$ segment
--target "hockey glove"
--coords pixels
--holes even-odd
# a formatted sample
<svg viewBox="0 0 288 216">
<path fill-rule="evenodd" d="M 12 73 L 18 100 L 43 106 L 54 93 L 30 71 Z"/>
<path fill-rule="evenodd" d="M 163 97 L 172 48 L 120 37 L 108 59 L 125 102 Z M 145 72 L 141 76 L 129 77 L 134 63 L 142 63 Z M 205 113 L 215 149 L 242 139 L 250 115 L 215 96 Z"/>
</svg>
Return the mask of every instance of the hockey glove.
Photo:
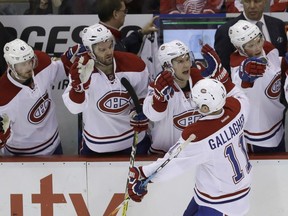
<svg viewBox="0 0 288 216">
<path fill-rule="evenodd" d="M 201 52 L 207 64 L 207 65 L 208 66 L 203 68 L 203 65 L 197 64 L 198 69 L 202 70 L 201 75 L 206 78 L 207 77 L 215 79 L 223 83 L 225 83 L 227 80 L 229 76 L 229 75 L 224 67 L 222 66 L 221 61 L 218 55 L 212 47 L 207 44 L 206 44 L 202 47 Z"/>
<path fill-rule="evenodd" d="M 88 52 L 87 51 L 84 45 L 80 44 L 76 44 L 75 46 L 69 48 L 66 52 L 62 54 L 61 59 L 64 65 L 65 69 L 65 70 L 69 71 L 71 67 L 75 61 L 77 57 L 79 57 L 84 54 Z"/>
<path fill-rule="evenodd" d="M 244 88 L 248 88 L 253 87 L 254 83 L 254 81 L 260 77 L 262 77 L 264 73 L 266 68 L 267 61 L 268 60 L 259 58 L 253 57 L 252 57 L 244 60 L 239 67 L 239 75 L 242 80 L 241 86 Z"/>
<path fill-rule="evenodd" d="M 179 91 L 176 87 L 174 83 L 174 79 L 171 73 L 172 72 L 164 71 L 157 75 L 154 81 L 154 98 L 159 101 L 161 102 L 165 102 L 172 98 L 174 94 L 174 91 Z"/>
<path fill-rule="evenodd" d="M 10 121 L 8 115 L 4 114 L 1 116 L 0 117 L 0 148 L 4 147 L 11 134 L 10 123 Z"/>
<path fill-rule="evenodd" d="M 137 114 L 135 110 L 133 110 L 130 114 L 131 119 L 130 120 L 130 126 L 132 126 L 134 130 L 134 131 L 138 132 L 145 131 L 148 129 L 149 120 L 148 119 L 143 113 L 144 112 L 142 112 L 138 114 Z"/>
<path fill-rule="evenodd" d="M 89 57 L 89 55 L 84 55 L 79 58 L 75 60 L 74 64 L 72 66 L 70 71 L 72 82 L 72 88 L 77 92 L 83 92 L 83 91 L 88 89 L 90 84 L 91 79 L 91 75 L 94 69 L 94 60 Z"/>
<path fill-rule="evenodd" d="M 146 185 L 143 187 L 142 185 L 146 178 L 142 171 L 142 167 L 140 165 L 139 169 L 138 167 L 134 167 L 130 168 L 129 174 L 128 193 L 129 197 L 134 201 L 137 202 L 141 202 L 143 198 L 147 193 L 147 185 Z"/>
</svg>

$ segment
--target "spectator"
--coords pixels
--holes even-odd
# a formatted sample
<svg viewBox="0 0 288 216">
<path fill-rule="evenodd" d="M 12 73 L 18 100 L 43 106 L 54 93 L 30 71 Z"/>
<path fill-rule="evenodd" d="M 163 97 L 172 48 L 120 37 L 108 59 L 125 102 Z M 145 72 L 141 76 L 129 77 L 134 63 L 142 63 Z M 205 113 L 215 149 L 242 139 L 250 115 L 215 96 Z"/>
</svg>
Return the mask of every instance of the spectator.
<svg viewBox="0 0 288 216">
<path fill-rule="evenodd" d="M 215 42 L 214 47 L 220 58 L 222 63 L 226 70 L 230 73 L 230 55 L 236 50 L 229 38 L 228 31 L 229 27 L 235 24 L 239 20 L 246 20 L 254 24 L 258 21 L 261 21 L 263 25 L 263 33 L 266 40 L 270 42 L 278 49 L 280 56 L 284 56 L 287 50 L 287 38 L 285 30 L 285 25 L 283 21 L 279 19 L 263 14 L 265 6 L 267 0 L 244 0 L 243 3 L 243 7 L 244 11 L 237 17 L 229 21 L 223 25 L 218 28 L 215 35 Z"/>
<path fill-rule="evenodd" d="M 128 13 L 124 0 L 102 0 L 97 3 L 97 11 L 99 19 L 101 24 L 108 28 L 112 33 L 115 38 L 116 42 L 115 46 L 115 50 L 131 52 L 137 55 L 140 50 L 143 40 L 143 35 L 149 34 L 158 30 L 154 24 L 153 25 L 154 20 L 158 18 L 157 15 L 141 29 L 134 31 L 128 36 L 122 36 L 120 29 L 123 25 L 125 21 L 126 14 Z"/>
<path fill-rule="evenodd" d="M 281 82 L 281 63 L 279 59 L 278 51 L 272 44 L 267 41 L 264 42 L 263 35 L 258 27 L 245 20 L 240 20 L 229 28 L 229 36 L 233 45 L 237 48 L 237 52 L 233 53 L 230 58 L 231 62 L 231 73 L 232 81 L 238 86 L 243 89 L 249 98 L 252 109 L 251 108 L 244 132 L 246 142 L 249 146 L 251 151 L 255 153 L 270 152 L 285 152 L 285 142 L 283 121 L 284 119 L 284 111 L 285 107 L 280 102 L 280 95 L 282 87 Z"/>
<path fill-rule="evenodd" d="M 220 81 L 225 82 L 225 85 L 229 91 L 233 85 L 230 80 L 226 71 L 222 68 L 218 57 L 215 52 L 210 46 L 206 45 L 202 48 L 203 55 L 208 63 L 208 67 L 200 70 L 195 67 L 191 67 L 194 62 L 193 54 L 183 42 L 176 40 L 162 44 L 159 48 L 158 54 L 159 60 L 163 68 L 163 70 L 150 85 L 148 90 L 149 94 L 144 100 L 143 109 L 144 114 L 153 122 L 151 130 L 152 140 L 152 144 L 149 152 L 152 153 L 162 154 L 167 152 L 172 145 L 177 141 L 183 130 L 186 127 L 190 124 L 195 122 L 200 118 L 201 114 L 196 111 L 196 107 L 191 96 L 191 89 L 199 80 L 212 75 L 215 79 L 221 77 Z"/>
<path fill-rule="evenodd" d="M 28 9 L 23 13 L 26 14 L 37 14 L 41 15 L 46 14 L 56 14 L 58 13 L 58 9 L 62 3 L 63 0 L 29 0 L 29 9 Z"/>
<path fill-rule="evenodd" d="M 3 47 L 4 49 L 5 44 L 14 39 L 15 38 L 11 35 L 9 33 L 5 28 L 1 22 L 0 23 L 0 33 L 1 31 L 0 38 L 0 78 L 4 72 L 5 72 L 7 68 L 7 64 L 4 57 L 4 52 Z"/>
<path fill-rule="evenodd" d="M 58 13 L 61 14 L 91 14 L 96 12 L 92 10 L 97 4 L 100 1 L 98 0 L 61 0 L 62 2 L 60 7 L 59 8 Z"/>
<path fill-rule="evenodd" d="M 0 142 L 4 155 L 16 155 L 20 156 L 33 155 L 43 155 L 62 154 L 62 149 L 55 110 L 55 105 L 51 97 L 51 86 L 53 83 L 66 78 L 66 75 L 62 61 L 51 61 L 50 57 L 45 53 L 40 51 L 34 50 L 26 43 L 18 38 L 4 45 L 4 57 L 8 65 L 8 69 L 0 79 Z"/>
<path fill-rule="evenodd" d="M 238 13 L 243 11 L 243 5 L 242 0 L 228 0 L 230 1 L 226 1 L 226 12 L 229 13 Z M 288 5 L 288 1 L 274 0 L 270 0 L 270 11 L 268 12 L 283 12 L 287 11 Z"/>
<path fill-rule="evenodd" d="M 63 94 L 64 103 L 71 113 L 75 114 L 82 113 L 84 126 L 82 135 L 83 139 L 82 145 L 79 153 L 82 155 L 99 155 L 104 153 L 119 154 L 130 154 L 133 140 L 134 131 L 139 132 L 139 142 L 137 146 L 137 153 L 146 154 L 150 144 L 150 140 L 145 131 L 148 127 L 148 119 L 142 114 L 134 116 L 133 113 L 129 114 L 133 107 L 130 103 L 131 99 L 130 96 L 120 82 L 121 78 L 124 77 L 128 79 L 135 90 L 138 98 L 142 99 L 147 95 L 148 75 L 148 71 L 146 65 L 139 57 L 134 54 L 124 52 L 114 51 L 114 38 L 110 31 L 104 26 L 100 24 L 96 24 L 83 29 L 82 34 L 82 41 L 88 52 L 75 61 L 70 70 L 70 84 Z"/>
<path fill-rule="evenodd" d="M 183 215 L 185 216 L 200 215 L 206 216 L 239 215 L 245 215 L 249 209 L 249 195 L 251 184 L 251 173 L 252 167 L 247 155 L 245 142 L 243 140 L 244 124 L 248 118 L 249 104 L 248 100 L 244 93 L 237 88 L 234 88 L 234 95 L 226 98 L 226 92 L 224 86 L 218 81 L 211 79 L 202 79 L 192 89 L 192 95 L 193 99 L 198 106 L 198 111 L 202 113 L 203 117 L 196 122 L 186 127 L 183 132 L 178 141 L 163 158 L 159 159 L 151 164 L 144 166 L 130 168 L 129 176 L 128 193 L 131 199 L 139 203 L 145 194 L 147 194 L 147 189 L 143 184 L 147 182 L 155 184 L 181 174 L 187 171 L 191 171 L 191 167 L 196 167 L 195 179 L 194 196 L 190 202 Z M 188 185 L 185 187 L 192 187 L 192 185 Z M 168 159 L 168 163 L 164 163 Z"/>
<path fill-rule="evenodd" d="M 163 14 L 199 14 L 203 13 L 206 14 L 215 13 L 219 13 L 221 10 L 223 4 L 223 0 L 160 0 L 160 13 Z"/>
</svg>

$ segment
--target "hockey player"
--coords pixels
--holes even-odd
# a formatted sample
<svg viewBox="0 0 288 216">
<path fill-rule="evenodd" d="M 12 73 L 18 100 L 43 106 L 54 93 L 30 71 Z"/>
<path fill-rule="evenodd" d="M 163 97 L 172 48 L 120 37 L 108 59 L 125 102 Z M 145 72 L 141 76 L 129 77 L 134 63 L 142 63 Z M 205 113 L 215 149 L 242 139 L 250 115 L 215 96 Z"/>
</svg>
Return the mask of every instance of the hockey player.
<svg viewBox="0 0 288 216">
<path fill-rule="evenodd" d="M 145 132 L 148 127 L 148 119 L 141 113 L 135 116 L 134 111 L 130 113 L 133 107 L 131 101 L 131 97 L 120 81 L 124 76 L 130 82 L 140 100 L 146 96 L 148 83 L 148 71 L 144 62 L 133 53 L 114 51 L 114 39 L 110 31 L 104 26 L 100 24 L 96 24 L 83 29 L 82 34 L 82 41 L 89 53 L 83 55 L 75 61 L 70 70 L 70 84 L 63 94 L 64 103 L 71 113 L 76 114 L 83 113 L 83 140 L 80 154 L 85 155 L 101 154 L 105 153 L 130 154 L 133 141 L 134 130 L 139 132 L 139 143 L 137 146 L 137 152 L 145 154 L 150 146 L 150 141 Z M 130 121 L 130 114 L 132 117 Z"/>
<path fill-rule="evenodd" d="M 245 123 L 248 117 L 249 105 L 249 100 L 243 91 L 235 86 L 233 97 L 226 97 L 226 90 L 222 83 L 213 79 L 204 79 L 199 81 L 192 89 L 192 96 L 194 101 L 198 107 L 198 111 L 204 115 L 197 122 L 190 125 L 185 128 L 177 143 L 173 146 L 165 156 L 149 165 L 131 168 L 129 174 L 130 178 L 129 183 L 128 190 L 130 198 L 136 202 L 140 202 L 145 194 L 147 194 L 147 188 L 144 183 L 147 178 L 157 170 L 159 170 L 150 180 L 155 184 L 180 174 L 192 167 L 196 165 L 194 196 L 185 211 L 183 216 L 215 216 L 232 215 L 243 216 L 248 212 L 249 206 L 249 196 L 251 180 L 251 171 L 252 167 L 249 161 L 246 149 L 245 141 L 243 136 Z M 163 162 L 177 151 L 180 153 L 175 157 L 160 170 L 159 167 L 163 166 Z M 190 142 L 184 148 L 185 140 L 194 135 L 194 140 Z"/>
<path fill-rule="evenodd" d="M 284 133 L 283 121 L 284 119 L 284 111 L 285 107 L 280 103 L 281 83 L 281 64 L 278 51 L 270 42 L 264 41 L 262 33 L 256 25 L 244 20 L 239 20 L 237 23 L 230 27 L 229 34 L 231 41 L 238 51 L 231 54 L 231 77 L 233 82 L 238 86 L 244 90 L 248 97 L 252 106 L 257 109 L 251 109 L 245 128 L 245 138 L 252 152 L 285 152 Z"/>
<path fill-rule="evenodd" d="M 175 40 L 170 42 L 162 44 L 159 48 L 158 54 L 159 60 L 163 68 L 163 70 L 155 79 L 153 83 L 149 86 L 148 95 L 145 99 L 143 105 L 143 113 L 153 122 L 151 128 L 152 144 L 149 152 L 152 153 L 162 154 L 166 153 L 169 149 L 178 139 L 185 127 L 199 119 L 201 115 L 197 110 L 191 96 L 191 90 L 195 83 L 204 77 L 214 77 L 225 83 L 225 86 L 229 92 L 232 88 L 233 85 L 227 74 L 226 70 L 224 70 L 216 53 L 208 44 L 204 45 L 202 49 L 202 53 L 208 64 L 207 68 L 202 67 L 200 70 L 195 67 L 191 67 L 194 60 L 193 54 L 184 43 L 178 40 Z"/>
<path fill-rule="evenodd" d="M 3 155 L 43 155 L 62 154 L 62 149 L 59 134 L 57 119 L 55 111 L 55 105 L 51 97 L 51 87 L 54 83 L 67 78 L 62 61 L 51 61 L 50 57 L 45 53 L 40 51 L 34 50 L 26 43 L 18 38 L 4 45 L 4 57 L 8 65 L 8 69 L 3 75 L 0 80 L 0 144 L 3 148 Z"/>
</svg>

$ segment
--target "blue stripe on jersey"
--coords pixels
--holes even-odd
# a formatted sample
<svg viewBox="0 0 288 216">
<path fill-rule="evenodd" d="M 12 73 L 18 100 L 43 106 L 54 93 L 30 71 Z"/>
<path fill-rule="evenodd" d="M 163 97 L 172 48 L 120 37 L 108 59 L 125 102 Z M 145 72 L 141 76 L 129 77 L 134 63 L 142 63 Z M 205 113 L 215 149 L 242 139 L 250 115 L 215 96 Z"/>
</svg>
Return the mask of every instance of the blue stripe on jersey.
<svg viewBox="0 0 288 216">
<path fill-rule="evenodd" d="M 194 189 L 196 196 L 202 201 L 209 204 L 223 204 L 233 202 L 237 200 L 239 200 L 248 195 L 250 191 L 250 189 L 245 193 L 242 195 L 238 197 L 233 198 L 228 200 L 222 201 L 214 201 L 216 202 L 209 201 L 203 198 L 198 195 L 195 189 Z"/>
<path fill-rule="evenodd" d="M 123 141 L 131 138 L 135 135 L 133 134 L 127 137 L 120 139 L 118 139 L 113 141 L 109 140 L 111 141 L 103 141 L 101 142 L 93 141 L 90 139 L 84 134 L 85 139 L 88 139 L 86 140 L 93 144 L 109 144 L 122 141 Z"/>
<path fill-rule="evenodd" d="M 277 130 L 272 134 L 266 137 L 262 138 L 249 138 L 249 136 L 248 135 L 244 135 L 245 138 L 251 141 L 264 141 L 269 139 L 275 135 L 281 128 L 282 124 L 280 124 Z"/>
</svg>

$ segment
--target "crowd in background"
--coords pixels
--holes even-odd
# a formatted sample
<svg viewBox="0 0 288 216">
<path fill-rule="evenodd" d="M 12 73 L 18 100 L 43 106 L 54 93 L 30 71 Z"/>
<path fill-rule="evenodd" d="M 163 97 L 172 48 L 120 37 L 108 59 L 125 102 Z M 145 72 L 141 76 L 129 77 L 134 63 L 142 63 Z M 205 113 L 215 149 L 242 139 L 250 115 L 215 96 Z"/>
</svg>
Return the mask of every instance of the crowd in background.
<svg viewBox="0 0 288 216">
<path fill-rule="evenodd" d="M 205 14 L 214 13 L 237 13 L 243 11 L 243 6 L 240 0 L 125 0 L 129 15 L 130 14 L 192 14 L 207 13 Z M 20 2 L 14 1 L 14 3 L 0 3 L 0 15 L 41 14 L 95 14 L 96 10 L 97 0 L 27 0 L 27 2 Z M 281 0 L 270 0 L 270 4 L 266 6 L 265 11 L 268 12 L 287 12 L 287 8 L 288 2 Z"/>
</svg>

